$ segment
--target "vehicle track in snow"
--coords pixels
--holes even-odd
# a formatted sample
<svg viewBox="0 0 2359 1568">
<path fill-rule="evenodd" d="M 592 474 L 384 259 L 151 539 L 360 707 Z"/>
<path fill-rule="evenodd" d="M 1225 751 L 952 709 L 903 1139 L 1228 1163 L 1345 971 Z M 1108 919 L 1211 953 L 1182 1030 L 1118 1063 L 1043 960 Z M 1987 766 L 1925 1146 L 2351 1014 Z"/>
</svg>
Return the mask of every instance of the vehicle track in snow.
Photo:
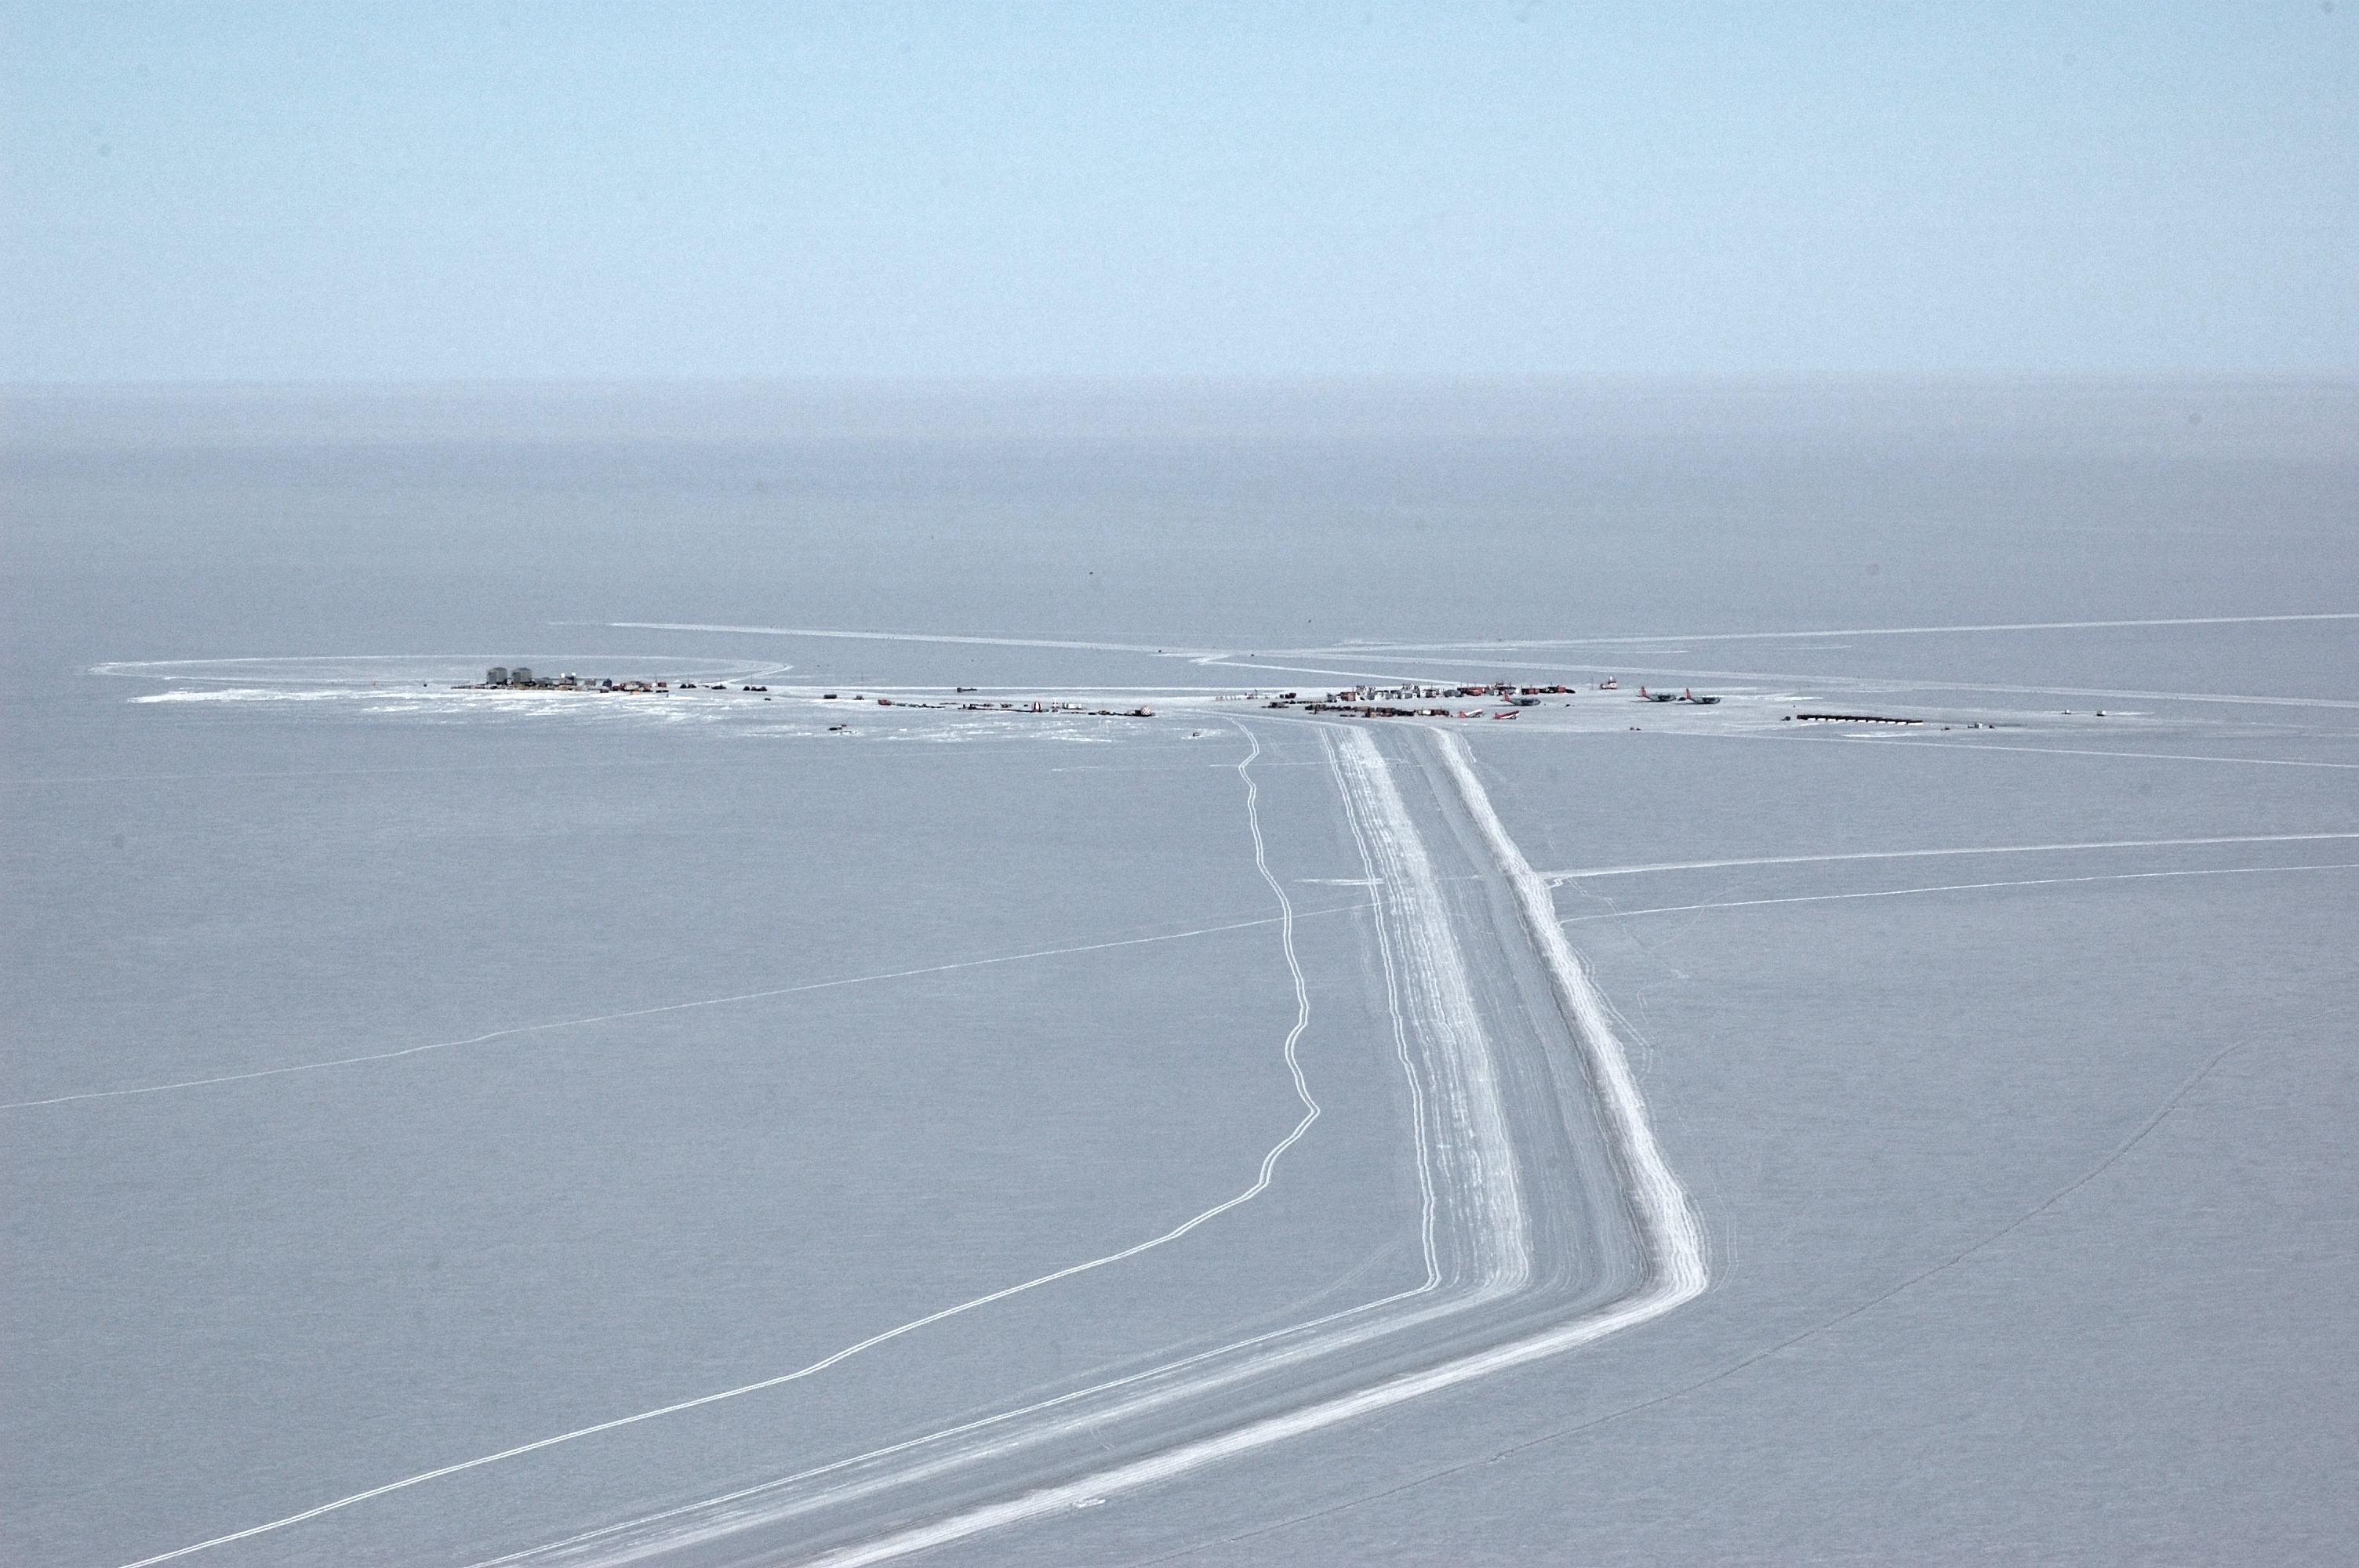
<svg viewBox="0 0 2359 1568">
<path fill-rule="evenodd" d="M 1892 898 L 1914 895 L 2106 882 L 2359 869 L 2359 861 L 2282 866 L 2214 868 L 2006 881 L 1705 903 L 1613 911 L 1567 917 L 1560 923 L 1566 925 L 1669 914 Z"/>
<path fill-rule="evenodd" d="M 1700 1235 L 1684 1194 L 1660 1154 L 1607 1008 L 1556 925 L 1547 887 L 1506 835 L 1456 737 L 1411 726 L 1389 732 L 1386 742 L 1423 753 L 1400 772 L 1429 775 L 1421 806 L 1460 813 L 1445 835 L 1480 846 L 1488 876 L 1444 875 L 1375 735 L 1364 728 L 1317 725 L 1370 890 L 1395 1047 L 1410 1084 L 1424 1209 L 1426 1282 L 1367 1303 L 843 1461 L 477 1564 L 614 1564 L 658 1558 L 688 1563 L 745 1557 L 849 1565 L 878 1563 L 1060 1513 L 1581 1346 L 1670 1311 L 1703 1291 L 1707 1279 Z M 1561 1223 L 1566 1210 L 1584 1210 L 1599 1234 L 1628 1220 L 1626 1269 L 1562 1254 L 1579 1228 Z M 1545 998 L 1488 956 L 1472 968 L 1461 932 L 1490 947 L 1515 946 L 1545 983 Z M 1584 1125 L 1597 1139 L 1588 1159 L 1539 1159 L 1531 1142 L 1551 1135 L 1579 1141 Z M 1534 1191 L 1569 1169 L 1607 1184 L 1604 1192 Z M 1486 928 L 1469 881 L 1506 896 L 1509 912 Z"/>
<path fill-rule="evenodd" d="M 385 1063 L 548 1033 L 758 1001 L 812 992 L 1047 958 L 1090 954 L 1280 925 L 1290 934 L 1294 920 L 1335 913 L 1351 906 L 1331 906 L 1298 913 L 1288 903 L 1283 914 L 1148 935 L 1016 953 L 777 987 L 568 1019 L 507 1026 L 471 1036 L 354 1055 L 305 1062 L 205 1077 L 110 1089 L 83 1091 L 24 1101 L 0 1103 L 0 1112 L 218 1087 L 288 1075 Z"/>
<path fill-rule="evenodd" d="M 2113 840 L 1866 851 L 1650 863 L 1538 872 L 1551 886 L 1584 880 L 1662 872 L 1856 861 L 2142 849 L 2310 842 L 2359 839 L 2355 832 L 2317 832 L 2313 833 Z"/>
</svg>

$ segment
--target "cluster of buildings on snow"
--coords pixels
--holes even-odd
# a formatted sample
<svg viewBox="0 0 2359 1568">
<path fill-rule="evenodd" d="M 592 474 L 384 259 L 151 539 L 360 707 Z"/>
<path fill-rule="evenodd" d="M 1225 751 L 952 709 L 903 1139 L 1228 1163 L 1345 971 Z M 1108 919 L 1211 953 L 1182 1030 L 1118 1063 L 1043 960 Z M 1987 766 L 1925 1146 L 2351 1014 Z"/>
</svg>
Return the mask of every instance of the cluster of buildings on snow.
<svg viewBox="0 0 2359 1568">
<path fill-rule="evenodd" d="M 683 680 L 677 683 L 644 678 L 618 680 L 602 677 L 594 678 L 566 673 L 551 677 L 538 677 L 528 666 L 491 666 L 481 683 L 457 683 L 451 689 L 471 690 L 495 689 L 534 689 L 658 695 L 699 689 L 697 683 Z M 748 692 L 766 692 L 766 687 L 745 685 L 736 689 Z M 724 684 L 712 683 L 701 689 L 729 690 Z"/>
<path fill-rule="evenodd" d="M 1412 685 L 1357 687 L 1310 697 L 1288 691 L 1266 705 L 1273 708 L 1299 708 L 1310 712 L 1347 712 L 1364 717 L 1477 717 L 1473 711 L 1442 707 L 1418 707 L 1406 705 L 1440 698 L 1486 698 L 1516 708 L 1537 707 L 1542 695 L 1568 695 L 1578 689 L 1561 685 L 1524 687 L 1505 682 L 1444 687 Z M 1613 689 L 1615 683 L 1608 680 L 1599 689 Z"/>
</svg>

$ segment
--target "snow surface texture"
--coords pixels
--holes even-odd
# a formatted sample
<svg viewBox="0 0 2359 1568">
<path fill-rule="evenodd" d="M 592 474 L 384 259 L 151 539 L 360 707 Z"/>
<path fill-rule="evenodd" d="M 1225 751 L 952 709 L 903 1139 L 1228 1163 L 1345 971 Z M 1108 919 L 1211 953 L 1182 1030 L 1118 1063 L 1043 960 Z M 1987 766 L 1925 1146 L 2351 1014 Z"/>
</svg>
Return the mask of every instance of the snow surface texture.
<svg viewBox="0 0 2359 1568">
<path fill-rule="evenodd" d="M 1439 1561 L 2338 1559 L 2348 1543 L 2350 1211 L 2354 808 L 2347 454 L 2291 442 L 2255 393 L 2201 427 L 2241 431 L 2223 465 L 2111 435 L 2059 495 L 2175 476 L 2139 506 L 2238 505 L 2231 557 L 2182 519 L 2132 596 L 1974 581 L 2012 523 L 1970 516 L 1939 604 L 1775 608 L 1847 550 L 1908 558 L 1843 523 L 1744 574 L 1764 613 L 1715 605 L 1689 549 L 1660 584 L 1593 530 L 1581 569 L 1491 578 L 1495 623 L 1371 598 L 1353 551 L 1314 550 L 1298 583 L 1385 609 L 1386 638 L 1304 636 L 1235 578 L 1249 642 L 1175 611 L 975 616 L 947 571 L 895 613 L 772 610 L 661 563 L 624 605 L 571 580 L 607 546 L 554 535 L 480 611 L 354 602 L 315 627 L 306 586 L 261 639 L 81 575 L 70 550 L 119 470 L 27 459 L 23 609 L 10 857 L 10 1557 L 37 1562 Z M 1270 710 L 1276 690 L 1501 678 L 1577 689 L 1415 722 Z M 696 683 L 663 699 L 451 689 L 494 662 Z M 2036 496 L 2007 468 L 2082 462 L 2049 438 L 1983 429 L 1999 503 Z M 280 494 L 341 493 L 350 476 L 301 455 L 236 513 L 267 544 Z M 158 466 L 147 512 L 219 506 L 185 471 L 255 463 L 238 449 Z M 1372 459 L 1365 481 L 1312 454 L 1303 484 L 1422 492 L 1416 465 Z M 1459 524 L 1545 557 L 1516 496 L 1493 492 Z M 1793 723 L 1799 708 L 1909 714 L 1907 732 Z M 1560 613 L 1600 574 L 1636 604 Z M 499 464 L 475 451 L 440 495 L 463 497 Z M 482 653 L 318 654 L 357 640 Z M 504 598 L 582 625 L 519 632 Z M 1640 704 L 1658 677 L 1723 702 Z"/>
</svg>

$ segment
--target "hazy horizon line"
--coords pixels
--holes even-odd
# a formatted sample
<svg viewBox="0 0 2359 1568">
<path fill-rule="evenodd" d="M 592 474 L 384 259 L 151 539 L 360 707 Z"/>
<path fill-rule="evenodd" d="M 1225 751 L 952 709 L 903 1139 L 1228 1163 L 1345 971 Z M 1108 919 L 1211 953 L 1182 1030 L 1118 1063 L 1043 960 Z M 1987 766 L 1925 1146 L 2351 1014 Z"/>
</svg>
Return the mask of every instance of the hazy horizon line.
<svg viewBox="0 0 2359 1568">
<path fill-rule="evenodd" d="M 1707 387 L 1795 384 L 2041 385 L 2056 387 L 2359 383 L 2359 364 L 2339 369 L 2261 368 L 2161 370 L 1813 369 L 1697 371 L 1507 371 L 821 373 L 408 377 L 0 378 L 0 397 L 31 394 L 125 392 L 548 390 L 972 387 L 1401 387 L 1475 385 L 1514 387 Z"/>
</svg>

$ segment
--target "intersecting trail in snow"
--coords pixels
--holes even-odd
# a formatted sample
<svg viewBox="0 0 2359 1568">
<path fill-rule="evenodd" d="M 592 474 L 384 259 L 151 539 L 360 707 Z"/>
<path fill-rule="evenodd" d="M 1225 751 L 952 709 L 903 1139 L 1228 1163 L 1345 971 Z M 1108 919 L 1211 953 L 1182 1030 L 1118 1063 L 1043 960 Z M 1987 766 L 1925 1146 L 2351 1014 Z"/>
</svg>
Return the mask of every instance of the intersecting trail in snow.
<svg viewBox="0 0 2359 1568">
<path fill-rule="evenodd" d="M 1759 857 L 1616 866 L 1537 873 L 1554 885 L 1579 880 L 1683 871 L 1985 855 L 2090 851 L 2115 849 L 2359 839 L 2359 832 L 2323 833 L 2116 840 L 1854 852 L 1802 856 Z"/>
<path fill-rule="evenodd" d="M 2359 869 L 2359 862 L 2264 867 L 2215 868 L 2008 881 L 1660 906 L 1579 915 L 1566 918 L 1561 924 L 1570 925 L 1665 914 L 1898 897 L 1921 894 L 2102 882 Z"/>
<path fill-rule="evenodd" d="M 1285 914 L 1165 934 L 1013 954 L 765 989 L 585 1017 L 506 1028 L 456 1040 L 432 1043 L 389 1051 L 164 1084 L 86 1092 L 0 1105 L 2 1111 L 212 1087 L 291 1074 L 385 1062 L 527 1035 L 766 1000 L 809 992 L 1049 957 L 1078 955 L 1213 935 L 1281 924 L 1290 935 L 1292 920 L 1338 912 L 1358 906 L 1332 906 L 1298 914 L 1288 904 Z"/>
</svg>

